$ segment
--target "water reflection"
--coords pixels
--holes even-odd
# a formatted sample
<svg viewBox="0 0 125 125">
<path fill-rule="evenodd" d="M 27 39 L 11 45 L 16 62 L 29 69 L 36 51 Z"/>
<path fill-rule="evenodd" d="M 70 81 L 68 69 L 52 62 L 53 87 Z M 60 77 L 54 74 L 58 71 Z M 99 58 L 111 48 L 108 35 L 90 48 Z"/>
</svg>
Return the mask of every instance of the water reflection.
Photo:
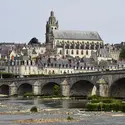
<svg viewBox="0 0 125 125">
<path fill-rule="evenodd" d="M 6 102 L 10 104 L 20 105 L 21 106 L 26 107 L 34 105 L 38 106 L 42 108 L 84 108 L 86 104 L 87 101 L 85 100 L 73 100 L 69 99 L 68 101 L 68 99 L 64 100 L 54 99 L 36 99 L 38 98 L 34 99 L 30 99 L 30 101 L 28 98 L 28 100 L 12 98 L 7 98 L 9 99 L 0 99 L 0 101 Z"/>
<path fill-rule="evenodd" d="M 34 105 L 39 105 L 37 106 L 43 105 L 43 107 L 54 108 L 84 108 L 86 104 L 87 101 L 85 100 L 66 100 L 68 99 L 64 100 L 51 100 L 53 99 L 48 100 L 36 99 L 34 99 Z"/>
</svg>

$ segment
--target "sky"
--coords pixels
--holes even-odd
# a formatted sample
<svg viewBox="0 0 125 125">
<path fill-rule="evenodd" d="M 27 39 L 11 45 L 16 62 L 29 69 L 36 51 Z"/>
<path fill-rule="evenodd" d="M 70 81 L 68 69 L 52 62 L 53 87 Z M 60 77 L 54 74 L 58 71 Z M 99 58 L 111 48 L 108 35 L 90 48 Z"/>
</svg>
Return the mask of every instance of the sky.
<svg viewBox="0 0 125 125">
<path fill-rule="evenodd" d="M 10 42 L 23 43 L 27 43 L 29 42 L 31 38 L 36 37 L 41 43 L 45 42 L 45 26 L 51 11 L 54 11 L 56 18 L 59 22 L 59 29 L 62 30 L 70 30 L 91 31 L 96 31 L 98 32 L 105 43 L 119 43 L 123 41 L 125 41 L 125 0 L 0 0 L 0 42 Z"/>
</svg>

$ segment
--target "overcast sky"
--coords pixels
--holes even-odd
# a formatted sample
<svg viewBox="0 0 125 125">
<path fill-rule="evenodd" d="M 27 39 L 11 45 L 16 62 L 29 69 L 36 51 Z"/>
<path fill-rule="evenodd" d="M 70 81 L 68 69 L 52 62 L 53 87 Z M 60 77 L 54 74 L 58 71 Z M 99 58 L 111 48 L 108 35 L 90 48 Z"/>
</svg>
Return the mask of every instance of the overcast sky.
<svg viewBox="0 0 125 125">
<path fill-rule="evenodd" d="M 103 40 L 107 43 L 107 42 L 112 43 L 120 43 L 121 41 L 125 41 L 125 0 L 0 0 L 0 42 L 24 42 L 28 43 L 29 40 L 33 37 L 34 37 L 38 38 L 40 42 L 44 42 L 45 40 L 45 27 L 46 21 L 47 21 L 50 14 L 50 11 L 53 10 L 57 19 L 59 22 L 59 29 L 62 30 L 72 30 L 93 31 L 98 31 Z"/>
</svg>

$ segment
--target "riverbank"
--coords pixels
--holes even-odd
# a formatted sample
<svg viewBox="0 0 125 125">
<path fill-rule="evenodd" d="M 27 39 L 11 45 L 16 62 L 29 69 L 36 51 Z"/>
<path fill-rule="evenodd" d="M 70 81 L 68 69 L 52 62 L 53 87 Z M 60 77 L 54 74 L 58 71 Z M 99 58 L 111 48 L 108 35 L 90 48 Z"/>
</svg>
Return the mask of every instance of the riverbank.
<svg viewBox="0 0 125 125">
<path fill-rule="evenodd" d="M 74 124 L 83 125 L 85 123 L 88 125 L 93 125 L 91 124 L 87 124 L 88 123 L 95 119 L 101 120 L 103 120 L 99 122 L 107 121 L 105 122 L 107 122 L 109 118 L 109 120 L 123 118 L 125 117 L 125 114 L 120 112 L 88 112 L 76 109 L 41 109 L 36 113 L 32 113 L 28 111 L 23 112 L 25 111 L 13 112 L 9 113 L 9 115 L 6 113 L 2 115 L 7 118 L 7 116 L 12 117 L 11 122 L 12 123 L 17 125 L 18 124 L 29 124 L 34 125 L 47 123 L 46 124 L 53 124 L 57 123 L 57 125 L 58 125 L 63 123 L 64 125 L 67 124 Z M 68 117 L 72 118 L 68 120 Z M 116 124 L 118 122 L 117 120 Z M 95 123 L 94 125 L 96 125 Z M 113 125 L 115 125 L 114 123 Z M 121 123 L 120 125 L 122 125 Z"/>
<path fill-rule="evenodd" d="M 42 124 L 51 125 L 66 125 L 72 125 L 70 124 L 76 125 L 74 124 L 80 125 L 84 125 L 82 124 L 89 125 L 100 125 L 102 124 L 109 125 L 109 123 L 114 125 L 118 125 L 120 121 L 120 125 L 124 125 L 125 119 L 124 120 L 125 114 L 121 112 L 106 112 L 102 111 L 98 112 L 92 111 L 84 111 L 84 109 L 82 108 L 68 108 L 67 105 L 70 106 L 68 105 L 74 104 L 70 99 L 68 103 L 68 99 L 67 101 L 61 100 L 61 104 L 59 100 L 52 101 L 42 101 L 41 103 L 41 100 L 25 100 L 7 99 L 9 100 L 5 100 L 1 101 L 0 114 L 0 125 L 14 124 L 17 125 L 25 124 L 36 125 Z M 29 110 L 34 106 L 36 106 L 38 110 L 38 112 L 33 113 Z M 77 99 L 75 103 L 79 103 L 82 101 L 78 102 L 78 100 Z M 64 109 L 61 105 L 60 107 L 60 104 L 62 105 L 63 103 L 64 107 Z M 82 105 L 83 107 L 83 102 Z"/>
</svg>

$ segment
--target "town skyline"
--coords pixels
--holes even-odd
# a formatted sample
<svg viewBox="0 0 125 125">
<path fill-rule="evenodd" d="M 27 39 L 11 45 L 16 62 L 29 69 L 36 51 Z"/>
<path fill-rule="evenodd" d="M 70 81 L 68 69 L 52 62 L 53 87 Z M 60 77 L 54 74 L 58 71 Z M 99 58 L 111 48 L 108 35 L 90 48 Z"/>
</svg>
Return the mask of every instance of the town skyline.
<svg viewBox="0 0 125 125">
<path fill-rule="evenodd" d="M 0 1 L 0 11 L 1 19 L 0 24 L 1 30 L 0 32 L 1 36 L 0 41 L 3 42 L 12 42 L 27 43 L 31 40 L 30 39 L 34 37 L 38 38 L 40 42 L 44 43 L 45 41 L 45 29 L 46 21 L 47 21 L 49 17 L 50 11 L 54 11 L 56 19 L 59 21 L 59 29 L 62 30 L 70 30 L 91 31 L 96 31 L 98 32 L 105 43 L 119 43 L 123 41 L 125 41 L 125 34 L 124 36 L 125 28 L 125 24 L 124 26 L 125 19 L 125 15 L 122 14 L 125 10 L 124 6 L 125 2 L 124 0 L 119 1 L 117 0 L 110 0 L 110 2 L 107 0 L 103 1 L 95 0 L 94 2 L 91 0 L 85 1 L 87 0 L 81 0 L 78 2 L 75 1 L 71 3 L 71 1 L 66 2 L 66 0 L 60 2 L 56 0 L 52 2 L 48 2 L 48 0 L 43 2 L 40 0 L 35 1 L 31 0 L 24 1 L 24 0 L 19 1 L 13 0 L 9 1 L 7 0 L 3 0 L 5 1 Z"/>
</svg>

